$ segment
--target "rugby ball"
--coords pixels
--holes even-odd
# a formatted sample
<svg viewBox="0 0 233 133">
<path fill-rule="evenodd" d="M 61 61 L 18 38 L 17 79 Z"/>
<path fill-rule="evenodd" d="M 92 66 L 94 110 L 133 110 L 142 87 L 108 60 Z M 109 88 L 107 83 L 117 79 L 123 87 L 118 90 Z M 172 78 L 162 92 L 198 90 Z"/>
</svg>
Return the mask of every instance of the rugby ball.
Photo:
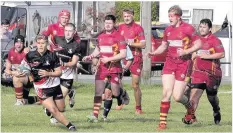
<svg viewBox="0 0 233 133">
<path fill-rule="evenodd" d="M 30 71 L 31 71 L 30 67 L 26 67 L 28 66 L 21 64 L 18 66 L 18 70 L 21 72 L 27 74 L 25 75 L 30 75 Z"/>
</svg>

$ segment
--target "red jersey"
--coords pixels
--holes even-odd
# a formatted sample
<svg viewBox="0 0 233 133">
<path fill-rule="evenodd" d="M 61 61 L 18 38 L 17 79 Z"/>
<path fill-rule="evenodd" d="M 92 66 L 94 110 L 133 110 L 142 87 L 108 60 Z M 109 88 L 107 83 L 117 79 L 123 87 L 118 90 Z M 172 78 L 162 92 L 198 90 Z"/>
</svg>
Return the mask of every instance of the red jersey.
<svg viewBox="0 0 233 133">
<path fill-rule="evenodd" d="M 98 47 L 100 51 L 100 58 L 107 57 L 111 57 L 119 53 L 121 49 L 126 49 L 126 44 L 123 36 L 119 35 L 121 34 L 115 30 L 110 34 L 107 34 L 104 32 L 98 36 Z M 98 69 L 98 74 L 103 73 L 121 73 L 122 71 L 120 60 L 116 62 L 113 62 L 104 64 L 101 62 L 100 61 L 100 65 Z"/>
<path fill-rule="evenodd" d="M 60 26 L 59 23 L 54 23 L 56 24 L 50 24 L 45 31 L 42 32 L 43 35 L 47 36 L 51 35 L 51 40 L 53 44 L 52 46 L 51 44 L 51 50 L 52 52 L 54 48 L 55 49 L 58 47 L 56 43 L 55 42 L 55 36 L 60 37 L 64 37 L 64 26 Z M 80 40 L 80 39 L 77 33 L 74 35 L 74 38 L 79 44 Z"/>
<path fill-rule="evenodd" d="M 128 39 L 134 39 L 134 42 L 137 43 L 141 41 L 145 41 L 144 31 L 142 27 L 134 22 L 133 21 L 132 25 L 128 26 L 129 25 L 123 24 L 119 25 L 119 29 L 118 29 L 121 35 L 125 37 L 124 38 L 127 40 Z M 142 50 L 141 48 L 137 48 L 133 47 L 130 46 L 130 48 L 134 56 L 138 56 L 142 57 Z"/>
<path fill-rule="evenodd" d="M 21 64 L 21 62 L 24 58 L 26 54 L 24 51 L 24 50 L 20 53 L 16 52 L 14 47 L 10 49 L 8 53 L 8 59 L 7 57 L 8 61 L 12 64 L 12 69 L 16 69 L 17 66 L 15 66 Z"/>
<path fill-rule="evenodd" d="M 221 76 L 222 72 L 221 71 L 220 64 L 220 60 L 218 59 L 201 59 L 198 55 L 194 61 L 193 71 L 197 70 L 204 71 L 217 76 Z M 211 55 L 210 54 L 225 52 L 224 51 L 224 47 L 223 47 L 221 42 L 217 37 L 212 34 L 210 34 L 207 38 L 201 37 L 201 41 L 203 42 L 202 48 L 201 49 L 197 51 L 197 55 L 203 53 Z"/>
<path fill-rule="evenodd" d="M 176 58 L 180 58 L 177 52 L 178 49 L 187 49 L 191 47 L 192 43 L 193 42 L 198 39 L 198 37 L 195 33 L 195 30 L 193 26 L 182 21 L 179 27 L 170 26 L 165 29 L 164 34 L 163 41 L 167 42 L 169 46 L 168 47 L 168 57 Z"/>
</svg>

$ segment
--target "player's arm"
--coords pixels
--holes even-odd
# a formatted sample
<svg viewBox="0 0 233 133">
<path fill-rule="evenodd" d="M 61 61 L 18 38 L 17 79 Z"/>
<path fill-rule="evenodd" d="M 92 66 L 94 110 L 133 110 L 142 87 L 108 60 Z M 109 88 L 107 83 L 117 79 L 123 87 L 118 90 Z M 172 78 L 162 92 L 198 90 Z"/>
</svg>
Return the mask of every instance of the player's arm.
<svg viewBox="0 0 233 133">
<path fill-rule="evenodd" d="M 79 56 L 75 55 L 74 54 L 70 62 L 64 63 L 64 65 L 62 66 L 68 67 L 72 67 L 76 65 L 79 59 Z"/>
<path fill-rule="evenodd" d="M 146 43 L 145 38 L 144 31 L 142 27 L 139 27 L 136 29 L 137 33 L 137 38 L 139 41 L 134 42 L 134 41 L 127 44 L 133 47 L 140 48 L 145 48 L 146 47 Z"/>
<path fill-rule="evenodd" d="M 126 49 L 121 49 L 119 54 L 116 55 L 108 58 L 108 60 L 109 62 L 114 61 L 118 61 L 125 58 L 126 56 Z"/>
<path fill-rule="evenodd" d="M 53 71 L 49 71 L 40 69 L 38 72 L 38 73 L 40 76 L 41 77 L 60 77 L 62 74 L 62 70 L 61 70 L 59 58 L 54 54 L 54 56 L 52 58 L 55 60 L 54 69 Z"/>
<path fill-rule="evenodd" d="M 225 52 L 220 52 L 222 53 L 216 53 L 212 54 L 208 55 L 210 54 L 201 55 L 200 58 L 205 59 L 220 59 L 225 57 Z"/>
<path fill-rule="evenodd" d="M 13 75 L 13 71 L 11 71 L 12 64 L 11 63 L 7 58 L 6 60 L 6 66 L 5 73 L 9 75 Z"/>
<path fill-rule="evenodd" d="M 100 53 L 100 50 L 98 46 L 96 46 L 92 54 L 89 55 L 84 57 L 82 60 L 85 61 L 92 60 L 94 58 L 98 57 Z"/>
<path fill-rule="evenodd" d="M 131 65 L 133 61 L 133 59 L 129 59 L 131 60 L 127 60 L 126 64 L 123 66 L 124 67 L 122 68 L 127 70 Z"/>
<path fill-rule="evenodd" d="M 202 47 L 202 41 L 199 39 L 198 39 L 193 42 L 193 46 L 185 50 L 184 51 L 185 54 L 191 54 L 196 51 Z"/>
<path fill-rule="evenodd" d="M 146 47 L 146 42 L 147 41 L 143 40 L 139 42 L 136 42 L 128 43 L 128 45 L 134 47 L 138 48 L 142 48 L 142 49 Z"/>
<path fill-rule="evenodd" d="M 50 36 L 48 35 L 52 34 L 52 29 L 51 31 L 50 24 L 48 27 L 45 27 L 47 28 L 40 33 L 46 36 Z"/>
<path fill-rule="evenodd" d="M 167 50 L 168 46 L 168 42 L 164 41 L 162 41 L 161 45 L 155 50 L 151 52 L 150 52 L 153 57 L 153 55 L 157 55 L 161 54 Z"/>
</svg>

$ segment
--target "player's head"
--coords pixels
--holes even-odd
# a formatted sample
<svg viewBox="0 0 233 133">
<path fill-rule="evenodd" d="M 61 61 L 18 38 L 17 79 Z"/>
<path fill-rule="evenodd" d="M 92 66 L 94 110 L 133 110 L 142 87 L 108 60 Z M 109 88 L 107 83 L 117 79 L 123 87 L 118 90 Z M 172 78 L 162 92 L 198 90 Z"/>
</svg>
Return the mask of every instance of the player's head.
<svg viewBox="0 0 233 133">
<path fill-rule="evenodd" d="M 181 22 L 182 10 L 178 5 L 175 5 L 171 7 L 170 8 L 168 11 L 168 15 L 170 23 L 170 25 L 175 26 L 177 25 L 180 20 Z"/>
<path fill-rule="evenodd" d="M 70 12 L 67 10 L 61 10 L 59 13 L 58 17 L 59 23 L 63 26 L 64 26 L 69 22 L 70 18 Z"/>
<path fill-rule="evenodd" d="M 116 21 L 116 17 L 113 15 L 107 15 L 106 17 L 105 15 L 104 27 L 106 31 L 112 31 L 114 29 Z"/>
<path fill-rule="evenodd" d="M 4 19 L 3 21 L 2 19 L 1 26 L 2 33 L 6 33 L 8 31 L 10 24 L 9 20 L 8 19 Z"/>
<path fill-rule="evenodd" d="M 201 36 L 205 36 L 209 34 L 211 32 L 212 28 L 212 23 L 210 19 L 203 19 L 200 21 L 199 28 L 199 32 Z"/>
<path fill-rule="evenodd" d="M 65 39 L 69 40 L 73 39 L 74 35 L 75 35 L 76 31 L 75 25 L 72 23 L 67 23 L 64 29 L 64 31 Z"/>
<path fill-rule="evenodd" d="M 133 20 L 134 14 L 134 9 L 130 8 L 127 8 L 123 9 L 123 15 L 124 23 L 127 24 L 131 24 L 132 23 L 134 19 Z"/>
<path fill-rule="evenodd" d="M 35 40 L 37 48 L 37 50 L 38 52 L 44 54 L 42 53 L 46 52 L 48 43 L 48 37 L 44 35 L 40 34 L 36 36 Z"/>
<path fill-rule="evenodd" d="M 14 39 L 14 46 L 16 51 L 21 52 L 23 50 L 25 41 L 24 37 L 21 35 L 17 35 Z"/>
</svg>

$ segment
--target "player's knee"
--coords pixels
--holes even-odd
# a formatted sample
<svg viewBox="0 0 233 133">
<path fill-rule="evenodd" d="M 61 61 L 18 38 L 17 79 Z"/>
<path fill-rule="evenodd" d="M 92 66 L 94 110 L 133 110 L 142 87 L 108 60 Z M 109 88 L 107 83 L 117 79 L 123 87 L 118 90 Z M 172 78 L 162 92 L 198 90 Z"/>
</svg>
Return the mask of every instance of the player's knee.
<svg viewBox="0 0 233 133">
<path fill-rule="evenodd" d="M 57 114 L 59 111 L 56 107 L 52 107 L 47 109 L 53 114 Z"/>
<path fill-rule="evenodd" d="M 182 101 L 182 97 L 180 96 L 173 96 L 173 99 L 177 102 L 181 102 Z"/>
<path fill-rule="evenodd" d="M 139 88 L 139 84 L 138 83 L 134 83 L 132 86 L 132 87 L 134 90 L 138 90 Z"/>
</svg>

